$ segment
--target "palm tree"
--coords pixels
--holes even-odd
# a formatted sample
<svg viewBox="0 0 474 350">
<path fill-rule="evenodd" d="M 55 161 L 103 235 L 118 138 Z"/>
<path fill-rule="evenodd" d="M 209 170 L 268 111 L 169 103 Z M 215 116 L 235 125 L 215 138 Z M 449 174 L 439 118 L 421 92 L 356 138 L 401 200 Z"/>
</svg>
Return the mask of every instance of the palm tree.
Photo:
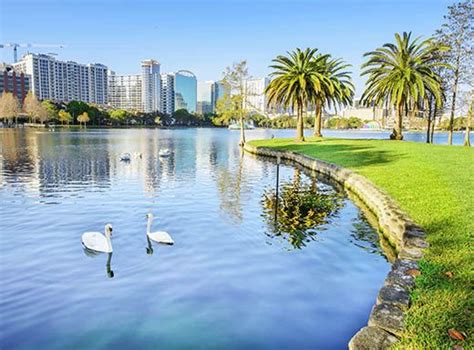
<svg viewBox="0 0 474 350">
<path fill-rule="evenodd" d="M 438 106 L 442 104 L 441 78 L 435 71 L 436 67 L 449 66 L 439 60 L 439 51 L 446 51 L 448 47 L 435 43 L 432 38 L 420 41 L 420 38 L 411 39 L 411 33 L 404 32 L 403 35 L 395 34 L 396 43 L 387 43 L 375 50 L 364 54 L 368 59 L 362 66 L 362 75 L 368 75 L 366 87 L 361 99 L 364 104 L 369 105 L 373 102 L 377 105 L 381 105 L 386 101 L 396 109 L 396 118 L 394 128 L 390 139 L 403 140 L 402 129 L 403 117 L 410 105 L 426 98 L 427 92 L 432 93 Z"/>
<path fill-rule="evenodd" d="M 286 108 L 292 108 L 297 114 L 297 132 L 296 141 L 300 142 L 304 140 L 304 130 L 303 115 L 308 105 L 314 101 L 318 92 L 328 83 L 327 79 L 317 68 L 315 60 L 317 49 L 312 49 L 308 48 L 303 51 L 298 48 L 295 51 L 287 53 L 287 56 L 279 55 L 273 60 L 274 64 L 269 67 L 275 70 L 269 75 L 273 78 L 265 90 L 268 98 L 268 104 L 279 106 Z"/>
<path fill-rule="evenodd" d="M 314 103 L 315 111 L 314 136 L 318 137 L 322 137 L 321 131 L 322 125 L 322 112 L 325 105 L 331 108 L 331 106 L 343 105 L 347 105 L 351 103 L 354 93 L 354 88 L 351 81 L 350 72 L 345 69 L 351 66 L 340 59 L 331 59 L 330 55 L 318 55 L 315 59 L 315 64 L 320 72 L 326 77 L 321 89 L 316 96 Z"/>
</svg>

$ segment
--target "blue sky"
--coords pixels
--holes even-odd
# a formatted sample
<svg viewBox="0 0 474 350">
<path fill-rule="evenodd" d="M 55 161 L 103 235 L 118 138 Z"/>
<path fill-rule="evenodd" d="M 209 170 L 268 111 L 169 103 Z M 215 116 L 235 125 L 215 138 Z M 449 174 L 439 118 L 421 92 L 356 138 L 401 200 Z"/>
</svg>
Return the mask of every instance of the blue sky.
<svg viewBox="0 0 474 350">
<path fill-rule="evenodd" d="M 364 80 L 359 76 L 363 53 L 393 39 L 394 32 L 411 31 L 416 35 L 429 36 L 441 25 L 447 7 L 454 0 L 272 0 L 209 0 L 205 1 L 195 0 L 154 1 L 150 0 L 0 0 L 0 42 L 35 43 L 55 43 L 68 45 L 62 49 L 29 49 L 33 52 L 57 52 L 60 59 L 74 60 L 82 63 L 97 62 L 105 64 L 118 73 L 139 73 L 139 60 L 146 58 L 154 58 L 161 62 L 163 72 L 184 69 L 192 70 L 200 80 L 216 80 L 220 78 L 225 67 L 240 59 L 247 59 L 251 75 L 262 76 L 269 72 L 268 65 L 275 56 L 297 47 L 316 47 L 323 51 L 342 58 L 353 65 L 353 78 L 360 96 Z M 0 61 L 12 62 L 11 49 L 0 49 Z"/>
</svg>

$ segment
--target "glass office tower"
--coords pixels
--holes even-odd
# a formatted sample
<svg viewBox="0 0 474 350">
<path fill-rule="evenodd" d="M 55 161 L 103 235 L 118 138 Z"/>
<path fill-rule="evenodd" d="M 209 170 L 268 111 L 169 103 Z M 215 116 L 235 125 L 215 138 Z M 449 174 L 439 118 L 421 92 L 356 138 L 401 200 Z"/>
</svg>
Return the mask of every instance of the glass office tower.
<svg viewBox="0 0 474 350">
<path fill-rule="evenodd" d="M 191 113 L 195 113 L 197 108 L 197 81 L 196 77 L 192 72 L 184 70 L 180 70 L 174 74 L 174 84 L 175 106 L 174 110 L 186 109 Z"/>
</svg>

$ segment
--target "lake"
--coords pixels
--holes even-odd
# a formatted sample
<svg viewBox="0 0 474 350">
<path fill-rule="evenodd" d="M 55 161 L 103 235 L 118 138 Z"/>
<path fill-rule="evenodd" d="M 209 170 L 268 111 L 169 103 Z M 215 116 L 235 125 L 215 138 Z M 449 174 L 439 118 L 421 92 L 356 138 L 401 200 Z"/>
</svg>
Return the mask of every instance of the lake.
<svg viewBox="0 0 474 350">
<path fill-rule="evenodd" d="M 0 348 L 5 349 L 184 349 L 274 349 L 303 348 L 344 349 L 352 335 L 366 323 L 377 293 L 390 267 L 378 243 L 377 235 L 361 211 L 340 188 L 291 165 L 280 165 L 280 184 L 312 184 L 319 191 L 338 194 L 340 202 L 336 211 L 321 224 L 306 231 L 300 244 L 295 244 L 286 232 L 276 233 L 262 202 L 264 194 L 275 189 L 276 167 L 275 161 L 242 154 L 237 146 L 239 133 L 221 129 L 153 130 L 149 129 L 61 131 L 2 129 L 0 133 L 0 197 L 1 201 L 0 244 Z M 105 254 L 91 255 L 81 246 L 81 234 L 87 231 L 103 231 L 106 223 L 113 224 L 113 253 L 109 260 Z M 146 217 L 148 211 L 155 215 L 154 230 L 167 230 L 176 242 L 173 246 L 149 245 L 146 238 Z M 292 137 L 294 130 L 255 130 L 247 132 L 248 138 Z M 142 158 L 133 156 L 128 164 L 118 159 L 123 152 L 141 152 Z M 174 153 L 168 158 L 159 158 L 158 151 L 167 147 Z M 326 135 L 342 135 L 333 131 Z"/>
</svg>

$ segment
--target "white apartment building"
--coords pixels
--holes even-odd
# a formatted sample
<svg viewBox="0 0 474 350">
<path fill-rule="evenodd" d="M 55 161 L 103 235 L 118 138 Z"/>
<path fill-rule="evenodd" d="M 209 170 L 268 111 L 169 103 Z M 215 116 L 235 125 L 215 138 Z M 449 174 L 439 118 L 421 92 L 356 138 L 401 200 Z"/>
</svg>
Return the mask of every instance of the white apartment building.
<svg viewBox="0 0 474 350">
<path fill-rule="evenodd" d="M 100 64 L 81 64 L 71 61 L 61 61 L 50 55 L 29 53 L 23 56 L 21 60 L 13 65 L 16 70 L 22 72 L 31 76 L 31 88 L 34 94 L 41 100 L 48 99 L 67 102 L 75 100 L 102 105 L 107 103 L 107 66 Z"/>
<path fill-rule="evenodd" d="M 160 63 L 152 59 L 148 59 L 141 62 L 142 76 L 142 95 L 143 111 L 146 113 L 154 112 L 160 110 L 161 102 L 160 104 L 161 96 L 161 86 Z"/>
<path fill-rule="evenodd" d="M 109 71 L 108 80 L 108 104 L 114 108 L 132 111 L 143 111 L 142 94 L 142 77 L 140 74 L 132 75 L 116 75 L 115 72 Z"/>
<path fill-rule="evenodd" d="M 108 82 L 109 85 L 108 90 L 109 105 L 114 108 L 149 113 L 155 112 L 161 110 L 161 85 L 160 62 L 151 59 L 141 61 L 141 73 L 129 75 L 118 75 L 114 72 L 110 72 Z"/>
<path fill-rule="evenodd" d="M 174 99 L 174 73 L 165 73 L 161 75 L 161 105 L 160 112 L 170 115 L 174 112 L 175 108 Z"/>
<path fill-rule="evenodd" d="M 269 79 L 265 77 L 266 78 L 259 78 L 249 79 L 245 82 L 244 89 L 246 97 L 244 103 L 244 107 L 247 111 L 263 114 L 267 114 L 268 110 L 267 105 L 267 99 L 265 94 L 265 90 L 269 83 Z"/>
</svg>

